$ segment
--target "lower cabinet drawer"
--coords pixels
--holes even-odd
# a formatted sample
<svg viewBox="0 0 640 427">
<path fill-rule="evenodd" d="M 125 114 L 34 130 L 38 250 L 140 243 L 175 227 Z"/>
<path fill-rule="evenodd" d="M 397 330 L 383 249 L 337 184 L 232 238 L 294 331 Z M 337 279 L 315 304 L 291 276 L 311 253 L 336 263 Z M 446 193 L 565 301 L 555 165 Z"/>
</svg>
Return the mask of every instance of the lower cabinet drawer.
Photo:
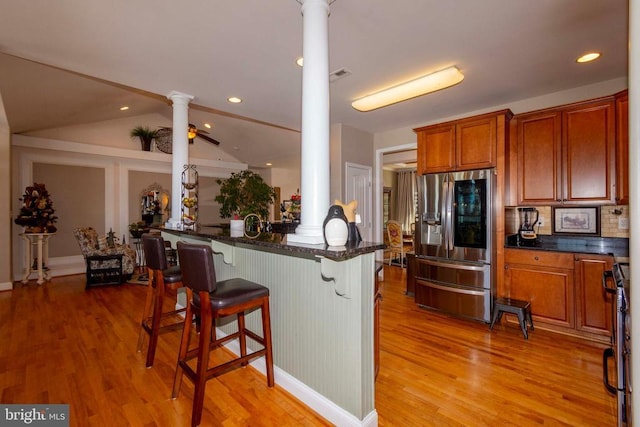
<svg viewBox="0 0 640 427">
<path fill-rule="evenodd" d="M 516 264 L 537 265 L 547 267 L 554 267 L 568 269 L 574 269 L 574 253 L 551 252 L 538 250 L 516 249 L 511 249 L 507 248 L 505 251 L 505 264 Z"/>
</svg>

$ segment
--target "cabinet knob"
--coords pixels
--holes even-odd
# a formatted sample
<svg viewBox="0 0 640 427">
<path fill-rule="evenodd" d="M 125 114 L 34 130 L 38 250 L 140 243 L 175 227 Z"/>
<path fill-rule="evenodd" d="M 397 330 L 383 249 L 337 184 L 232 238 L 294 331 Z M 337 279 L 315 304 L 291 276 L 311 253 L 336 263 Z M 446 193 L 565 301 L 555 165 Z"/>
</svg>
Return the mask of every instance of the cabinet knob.
<svg viewBox="0 0 640 427">
<path fill-rule="evenodd" d="M 534 259 L 535 261 L 539 261 L 539 257 L 537 256 L 535 256 Z"/>
</svg>

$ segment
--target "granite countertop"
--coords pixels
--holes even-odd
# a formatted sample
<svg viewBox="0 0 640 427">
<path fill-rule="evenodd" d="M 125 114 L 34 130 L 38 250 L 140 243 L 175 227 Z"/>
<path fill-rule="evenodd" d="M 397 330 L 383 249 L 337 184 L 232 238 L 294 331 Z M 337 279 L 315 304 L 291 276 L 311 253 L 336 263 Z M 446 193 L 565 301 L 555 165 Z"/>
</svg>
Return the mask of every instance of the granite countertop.
<svg viewBox="0 0 640 427">
<path fill-rule="evenodd" d="M 605 255 L 610 255 L 615 257 L 617 261 L 623 262 L 625 258 L 628 259 L 629 253 L 629 240 L 625 238 L 594 237 L 590 236 L 568 236 L 546 235 L 538 235 L 534 246 L 518 245 L 517 235 L 509 235 L 505 240 L 505 248 L 513 248 L 548 251 L 581 253 Z"/>
<path fill-rule="evenodd" d="M 334 247 L 323 244 L 315 245 L 296 243 L 287 243 L 286 234 L 284 238 L 278 233 L 261 233 L 257 238 L 251 239 L 244 237 L 230 237 L 228 228 L 214 227 L 202 227 L 196 231 L 182 230 L 176 230 L 165 228 L 161 231 L 177 235 L 184 235 L 205 240 L 213 240 L 223 242 L 235 246 L 259 250 L 263 250 L 293 256 L 316 257 L 324 257 L 335 260 L 344 260 L 385 248 L 384 243 L 365 242 L 363 241 L 356 244 L 348 244 L 345 246 Z"/>
</svg>

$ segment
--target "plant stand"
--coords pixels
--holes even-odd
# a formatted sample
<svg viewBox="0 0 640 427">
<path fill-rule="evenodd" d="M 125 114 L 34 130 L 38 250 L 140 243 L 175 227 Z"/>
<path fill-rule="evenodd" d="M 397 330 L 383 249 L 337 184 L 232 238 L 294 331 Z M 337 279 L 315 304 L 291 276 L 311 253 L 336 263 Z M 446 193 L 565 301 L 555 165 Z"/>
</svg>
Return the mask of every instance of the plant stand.
<svg viewBox="0 0 640 427">
<path fill-rule="evenodd" d="M 196 169 L 196 165 L 185 165 L 182 174 L 181 214 L 182 228 L 184 230 L 197 230 L 198 208 L 198 173 Z"/>
<path fill-rule="evenodd" d="M 23 285 L 27 283 L 31 274 L 37 272 L 38 276 L 37 282 L 39 286 L 45 281 L 50 281 L 51 279 L 50 271 L 47 265 L 48 263 L 48 239 L 56 233 L 23 233 L 19 235 L 26 241 L 25 254 L 25 273 L 22 280 Z M 33 257 L 33 246 L 36 246 L 37 250 L 35 260 Z"/>
</svg>

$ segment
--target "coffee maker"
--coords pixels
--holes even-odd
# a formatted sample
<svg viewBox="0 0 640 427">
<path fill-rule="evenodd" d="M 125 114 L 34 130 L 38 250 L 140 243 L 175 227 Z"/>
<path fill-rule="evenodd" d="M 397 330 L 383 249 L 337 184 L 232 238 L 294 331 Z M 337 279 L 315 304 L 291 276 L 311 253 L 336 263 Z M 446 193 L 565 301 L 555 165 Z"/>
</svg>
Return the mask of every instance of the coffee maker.
<svg viewBox="0 0 640 427">
<path fill-rule="evenodd" d="M 537 235 L 534 228 L 538 222 L 539 216 L 538 210 L 532 207 L 522 207 L 518 209 L 519 219 L 518 244 L 522 246 L 535 246 L 537 242 Z"/>
</svg>

